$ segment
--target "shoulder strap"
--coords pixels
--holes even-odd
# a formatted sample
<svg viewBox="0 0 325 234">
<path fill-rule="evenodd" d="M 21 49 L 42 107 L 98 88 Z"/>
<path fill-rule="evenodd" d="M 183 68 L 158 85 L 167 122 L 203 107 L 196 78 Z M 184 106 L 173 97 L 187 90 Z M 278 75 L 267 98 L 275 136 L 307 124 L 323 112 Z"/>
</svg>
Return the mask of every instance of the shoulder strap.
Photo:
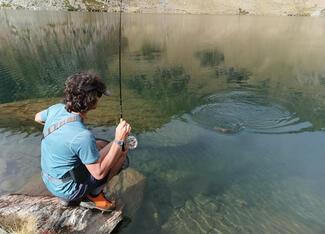
<svg viewBox="0 0 325 234">
<path fill-rule="evenodd" d="M 49 127 L 43 134 L 43 139 L 47 137 L 50 134 L 60 128 L 65 124 L 70 122 L 74 122 L 79 121 L 81 120 L 80 116 L 72 116 L 70 117 L 69 117 L 58 122 Z"/>
</svg>

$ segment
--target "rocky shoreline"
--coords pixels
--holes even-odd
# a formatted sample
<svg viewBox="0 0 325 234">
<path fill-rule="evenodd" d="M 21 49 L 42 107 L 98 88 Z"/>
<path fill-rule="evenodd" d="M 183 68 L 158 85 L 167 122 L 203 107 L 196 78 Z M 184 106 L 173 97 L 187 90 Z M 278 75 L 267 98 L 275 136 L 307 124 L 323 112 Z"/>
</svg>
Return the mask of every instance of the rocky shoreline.
<svg viewBox="0 0 325 234">
<path fill-rule="evenodd" d="M 142 202 L 145 184 L 145 177 L 140 173 L 132 168 L 128 168 L 112 179 L 106 186 L 104 190 L 107 196 L 112 197 L 117 201 L 117 209 L 111 212 L 100 212 L 88 209 L 78 206 L 72 206 L 66 207 L 56 198 L 51 195 L 44 186 L 39 174 L 32 177 L 18 193 L 2 195 L 0 197 L 0 234 L 17 233 L 23 233 L 27 234 L 38 233 L 111 233 L 123 219 L 123 215 L 130 217 L 134 217 Z"/>
<path fill-rule="evenodd" d="M 188 14 L 211 14 L 234 15 L 265 15 L 288 16 L 325 16 L 325 1 L 321 0 L 302 0 L 298 1 L 286 0 L 282 0 L 280 4 L 278 0 L 246 0 L 248 1 L 232 0 L 227 1 L 221 0 L 209 0 L 205 1 L 189 0 L 130 0 L 123 2 L 123 12 L 132 13 L 155 13 Z M 33 0 L 0 0 L 0 9 L 13 9 L 42 10 L 84 11 L 107 12 L 118 12 L 120 0 L 45 0 L 41 1 Z"/>
</svg>

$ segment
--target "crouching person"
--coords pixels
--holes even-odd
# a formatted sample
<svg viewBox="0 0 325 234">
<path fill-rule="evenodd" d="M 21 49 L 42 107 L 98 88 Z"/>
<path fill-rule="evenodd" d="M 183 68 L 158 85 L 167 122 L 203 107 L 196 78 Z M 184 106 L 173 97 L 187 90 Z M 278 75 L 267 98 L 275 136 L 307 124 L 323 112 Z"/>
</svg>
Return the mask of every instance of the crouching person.
<svg viewBox="0 0 325 234">
<path fill-rule="evenodd" d="M 131 130 L 131 126 L 125 121 L 121 121 L 116 128 L 115 135 L 115 139 L 110 143 L 103 141 L 97 141 L 92 133 L 85 127 L 84 122 L 89 111 L 95 109 L 102 95 L 110 95 L 105 85 L 99 76 L 90 72 L 81 72 L 66 78 L 63 103 L 56 104 L 40 112 L 35 115 L 35 121 L 44 124 L 43 137 L 41 145 L 41 160 L 42 178 L 49 191 L 55 196 L 59 198 L 67 205 L 76 205 L 103 210 L 111 210 L 115 208 L 115 202 L 106 198 L 103 192 L 104 184 L 128 165 L 127 151 L 124 148 L 124 142 Z"/>
</svg>

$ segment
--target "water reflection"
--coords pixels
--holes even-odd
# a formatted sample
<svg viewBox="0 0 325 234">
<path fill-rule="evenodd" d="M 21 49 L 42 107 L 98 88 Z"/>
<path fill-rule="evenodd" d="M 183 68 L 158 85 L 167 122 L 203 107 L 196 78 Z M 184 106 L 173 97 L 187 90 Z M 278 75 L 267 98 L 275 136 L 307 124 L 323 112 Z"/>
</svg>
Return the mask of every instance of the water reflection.
<svg viewBox="0 0 325 234">
<path fill-rule="evenodd" d="M 0 86 L 1 97 L 0 102 L 7 102 L 24 99 L 57 96 L 62 94 L 63 83 L 67 76 L 77 71 L 82 70 L 93 69 L 100 73 L 104 78 L 109 77 L 106 75 L 110 68 L 108 64 L 112 62 L 118 52 L 118 37 L 117 16 L 111 15 L 105 19 L 94 16 L 90 17 L 88 22 L 79 21 L 78 15 L 71 15 L 63 13 L 49 13 L 54 18 L 48 18 L 35 23 L 31 25 L 26 25 L 15 18 L 15 13 L 11 14 L 6 14 L 1 11 L 1 28 L 3 33 L 0 39 L 0 53 L 1 61 L 0 65 L 1 79 L 5 85 Z M 127 38 L 123 35 L 122 40 L 122 49 L 124 50 L 128 44 Z M 35 18 L 43 16 L 36 13 Z"/>
<path fill-rule="evenodd" d="M 141 15 L 125 15 L 123 19 L 123 36 L 122 40 L 123 54 L 123 80 L 130 92 L 130 99 L 135 98 L 152 104 L 152 109 L 156 108 L 157 101 L 161 101 L 166 119 L 189 111 L 202 103 L 202 98 L 224 90 L 235 88 L 244 90 L 253 86 L 256 90 L 263 89 L 270 99 L 290 100 L 290 102 L 280 101 L 282 106 L 313 125 L 317 129 L 323 128 L 324 92 L 325 87 L 321 85 L 325 72 L 322 63 L 323 41 L 319 39 L 324 33 L 322 28 L 317 26 L 325 24 L 322 20 L 279 18 L 265 17 L 256 22 L 251 16 L 245 18 L 209 16 L 204 17 L 188 16 L 168 17 L 160 15 L 150 16 L 150 20 Z M 0 54 L 0 76 L 2 84 L 0 88 L 0 102 L 10 102 L 15 100 L 61 96 L 64 78 L 78 70 L 94 69 L 104 77 L 113 90 L 118 86 L 117 58 L 118 46 L 118 16 L 108 14 L 50 13 L 36 12 L 32 14 L 22 11 L 18 18 L 15 12 L 2 11 L 0 15 L 1 19 Z M 302 98 L 297 101 L 295 92 L 302 92 Z M 201 25 L 209 26 L 209 30 L 202 30 Z M 222 22 L 227 20 L 227 28 Z M 301 105 L 291 105 L 298 101 Z M 132 90 L 137 94 L 132 97 Z M 287 35 L 294 37 L 293 41 Z M 307 28 L 310 33 L 306 35 Z"/>
<path fill-rule="evenodd" d="M 224 54 L 216 49 L 214 50 L 207 50 L 201 51 L 196 53 L 196 58 L 197 56 L 200 61 L 200 65 L 203 67 L 213 67 L 218 65 L 223 62 L 224 62 Z"/>
<path fill-rule="evenodd" d="M 325 120 L 325 88 L 324 83 L 325 19 L 296 18 L 202 16 L 123 15 L 123 45 L 122 64 L 124 108 L 126 118 L 131 121 L 140 143 L 139 148 L 131 155 L 131 165 L 148 177 L 144 202 L 136 217 L 131 217 L 119 232 L 126 233 L 232 233 L 237 232 L 274 233 L 284 230 L 289 233 L 319 233 L 324 230 L 325 192 L 323 184 L 324 170 L 323 144 Z M 1 149 L 0 162 L 0 193 L 15 191 L 24 180 L 14 183 L 16 177 L 26 178 L 38 170 L 38 148 L 29 147 L 38 145 L 40 128 L 33 124 L 33 114 L 45 107 L 57 102 L 61 99 L 45 97 L 60 96 L 65 77 L 75 71 L 91 68 L 97 70 L 106 80 L 114 96 L 102 100 L 97 110 L 89 115 L 89 124 L 103 126 L 92 131 L 105 137 L 112 136 L 104 129 L 115 124 L 119 116 L 118 87 L 118 15 L 41 12 L 28 13 L 21 11 L 18 15 L 14 12 L 0 12 L 0 102 L 5 104 L 0 105 Z M 30 149 L 28 157 L 22 157 L 21 149 Z M 23 143 L 18 147 L 14 142 Z M 14 135 L 13 131 L 22 133 Z"/>
<path fill-rule="evenodd" d="M 139 52 L 134 53 L 134 59 L 137 60 L 144 60 L 148 61 L 160 59 L 162 55 L 164 49 L 159 45 L 154 43 L 150 41 L 144 41 Z"/>
</svg>

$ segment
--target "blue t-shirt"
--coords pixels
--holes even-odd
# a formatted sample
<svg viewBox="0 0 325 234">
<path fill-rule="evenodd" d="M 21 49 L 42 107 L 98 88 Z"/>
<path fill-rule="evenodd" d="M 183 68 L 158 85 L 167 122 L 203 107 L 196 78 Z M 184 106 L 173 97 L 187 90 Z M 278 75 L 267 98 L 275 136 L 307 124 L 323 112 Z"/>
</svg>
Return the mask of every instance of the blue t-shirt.
<svg viewBox="0 0 325 234">
<path fill-rule="evenodd" d="M 81 120 L 67 123 L 47 136 L 42 140 L 41 147 L 41 166 L 43 174 L 43 180 L 48 189 L 53 195 L 67 199 L 71 197 L 78 188 L 78 185 L 72 180 L 68 181 L 64 183 L 60 181 L 47 178 L 61 178 L 72 169 L 76 167 L 81 163 L 86 164 L 91 164 L 96 162 L 99 158 L 99 153 L 96 146 L 96 140 L 93 134 L 86 128 Z M 72 116 L 76 116 L 77 114 L 67 112 L 64 104 L 56 104 L 41 112 L 41 120 L 45 122 L 44 131 L 45 133 L 49 127 L 63 120 Z"/>
</svg>

